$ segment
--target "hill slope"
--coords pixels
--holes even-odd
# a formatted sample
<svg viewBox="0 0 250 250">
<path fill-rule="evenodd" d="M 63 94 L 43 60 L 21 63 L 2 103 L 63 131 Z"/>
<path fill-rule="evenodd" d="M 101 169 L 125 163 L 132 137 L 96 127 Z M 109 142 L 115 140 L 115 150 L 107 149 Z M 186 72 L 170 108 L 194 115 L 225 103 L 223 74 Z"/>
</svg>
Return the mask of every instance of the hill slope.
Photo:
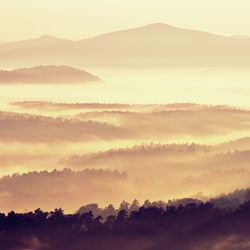
<svg viewBox="0 0 250 250">
<path fill-rule="evenodd" d="M 83 83 L 93 81 L 99 81 L 101 79 L 85 71 L 66 66 L 55 66 L 49 65 L 51 66 L 39 66 L 31 68 L 26 68 L 18 69 L 11 71 L 0 71 L 0 82 L 5 84 L 10 83 Z"/>
</svg>

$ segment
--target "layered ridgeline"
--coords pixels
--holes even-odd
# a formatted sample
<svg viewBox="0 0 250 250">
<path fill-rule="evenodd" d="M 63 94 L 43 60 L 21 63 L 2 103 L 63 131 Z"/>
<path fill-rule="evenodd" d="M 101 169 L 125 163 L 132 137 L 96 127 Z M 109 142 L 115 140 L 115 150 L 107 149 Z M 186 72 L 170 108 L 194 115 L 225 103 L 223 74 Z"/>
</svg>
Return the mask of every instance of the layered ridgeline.
<svg viewBox="0 0 250 250">
<path fill-rule="evenodd" d="M 26 68 L 18 69 L 10 71 L 3 71 L 5 70 L 0 71 L 0 84 L 21 83 L 34 83 L 38 84 L 47 83 L 54 83 L 52 84 L 59 83 L 84 83 L 96 81 L 100 81 L 101 79 L 85 71 L 77 69 L 67 66 L 58 66 L 50 65 L 48 66 L 39 66 L 30 68 Z"/>
<path fill-rule="evenodd" d="M 153 200 L 168 199 L 179 197 L 201 197 L 196 194 L 201 192 L 206 196 L 214 196 L 218 194 L 249 186 L 250 170 L 250 140 L 249 135 L 250 111 L 224 106 L 212 106 L 189 104 L 151 105 L 106 104 L 96 103 L 62 103 L 40 102 L 20 102 L 10 106 L 10 110 L 20 109 L 20 112 L 0 112 L 0 175 L 19 173 L 21 174 L 44 170 L 49 171 L 56 169 L 60 171 L 65 168 L 69 168 L 75 171 L 90 169 L 116 170 L 122 173 L 126 172 L 128 176 L 121 188 L 118 196 L 109 197 L 109 202 L 116 203 L 121 199 L 130 200 L 136 197 L 141 200 L 149 199 Z M 9 187 L 5 178 L 0 192 L 1 202 L 8 210 L 14 208 L 13 197 L 21 197 L 21 178 L 11 178 L 11 182 L 15 188 L 12 193 L 8 193 Z M 78 194 L 82 192 L 80 183 L 77 187 L 75 180 L 65 185 L 63 181 L 50 190 L 56 190 L 64 195 L 65 203 L 61 203 L 64 208 L 70 210 L 72 205 L 71 192 Z M 90 202 L 83 193 L 91 194 L 93 190 L 91 185 L 86 185 L 78 205 Z M 25 208 L 30 209 L 37 205 L 36 193 L 30 193 L 31 185 L 28 189 L 30 201 Z M 28 175 L 23 183 L 26 188 L 28 183 L 32 184 L 34 175 Z M 95 198 L 96 202 L 102 202 L 103 191 L 100 196 Z M 43 174 L 41 180 L 46 181 L 51 175 Z M 39 190 L 49 185 L 41 183 L 41 187 L 34 189 Z M 41 203 L 40 208 L 47 207 L 48 203 Z M 118 189 L 115 182 L 111 189 Z M 41 194 L 47 195 L 47 188 Z M 24 207 L 18 202 L 20 209 Z"/>
<path fill-rule="evenodd" d="M 0 44 L 0 63 L 9 67 L 14 65 L 55 64 L 65 64 L 91 66 L 114 66 L 133 67 L 137 66 L 141 67 L 148 66 L 152 67 L 159 66 L 173 66 L 177 67 L 204 66 L 245 66 L 250 64 L 250 40 L 247 36 L 243 38 L 238 36 L 229 37 L 216 35 L 205 32 L 179 28 L 164 24 L 151 24 L 146 26 L 117 32 L 108 33 L 95 37 L 78 41 L 65 40 L 50 36 L 44 36 L 36 39 Z"/>
</svg>

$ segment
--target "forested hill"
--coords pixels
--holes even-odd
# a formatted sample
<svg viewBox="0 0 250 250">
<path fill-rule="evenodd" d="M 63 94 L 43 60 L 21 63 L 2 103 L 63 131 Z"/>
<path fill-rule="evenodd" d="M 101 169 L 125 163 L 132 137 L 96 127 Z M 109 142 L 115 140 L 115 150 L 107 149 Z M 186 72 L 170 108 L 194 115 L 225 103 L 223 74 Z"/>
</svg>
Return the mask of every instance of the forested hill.
<svg viewBox="0 0 250 250">
<path fill-rule="evenodd" d="M 152 206 L 146 208 L 141 206 L 138 211 L 134 211 L 129 214 L 124 210 L 120 210 L 118 214 L 109 216 L 104 222 L 100 216 L 94 217 L 92 212 L 80 214 L 65 215 L 61 209 L 57 209 L 51 212 L 44 212 L 38 209 L 34 212 L 19 214 L 11 211 L 8 215 L 0 214 L 0 242 L 1 250 L 20 249 L 74 250 L 129 250 L 133 249 L 140 250 L 164 250 L 168 249 L 175 250 L 206 250 L 210 249 L 229 250 L 244 250 L 249 249 L 250 226 L 249 222 L 250 216 L 250 202 L 246 202 L 235 209 L 223 209 L 215 207 L 212 203 L 189 204 L 177 206 L 169 206 L 164 209 Z"/>
</svg>

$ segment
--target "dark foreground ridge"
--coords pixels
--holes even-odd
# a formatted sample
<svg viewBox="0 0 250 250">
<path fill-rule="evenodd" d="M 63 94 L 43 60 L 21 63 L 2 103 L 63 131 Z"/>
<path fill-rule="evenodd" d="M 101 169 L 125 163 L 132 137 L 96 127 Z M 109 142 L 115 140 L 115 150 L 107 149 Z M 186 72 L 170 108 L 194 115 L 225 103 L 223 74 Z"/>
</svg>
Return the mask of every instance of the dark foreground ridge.
<svg viewBox="0 0 250 250">
<path fill-rule="evenodd" d="M 170 206 L 165 208 L 153 207 L 140 207 L 138 211 L 128 212 L 121 209 L 117 215 L 108 216 L 106 220 L 102 220 L 101 216 L 94 216 L 92 212 L 78 214 L 65 215 L 62 209 L 56 209 L 51 212 L 44 212 L 39 209 L 33 212 L 22 214 L 11 212 L 8 215 L 0 214 L 0 250 L 8 250 L 35 249 L 54 250 L 147 250 L 164 250 L 168 249 L 175 250 L 244 250 L 249 249 L 250 243 L 250 202 L 248 201 L 241 205 L 236 209 L 215 207 L 212 203 L 193 203 L 176 207 Z"/>
</svg>

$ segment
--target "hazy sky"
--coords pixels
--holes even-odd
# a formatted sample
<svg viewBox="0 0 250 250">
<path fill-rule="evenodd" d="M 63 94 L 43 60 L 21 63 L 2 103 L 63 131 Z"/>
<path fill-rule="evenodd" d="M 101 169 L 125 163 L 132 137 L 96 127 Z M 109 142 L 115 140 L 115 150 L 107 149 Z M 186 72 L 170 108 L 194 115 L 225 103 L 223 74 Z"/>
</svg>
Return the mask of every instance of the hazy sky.
<svg viewBox="0 0 250 250">
<path fill-rule="evenodd" d="M 241 34 L 250 35 L 250 0 L 125 0 L 25 0 L 0 0 L 0 41 L 5 41 L 16 40 L 40 36 L 47 34 L 58 36 L 63 38 L 80 39 L 111 31 L 134 27 L 156 22 L 162 22 L 178 26 L 202 30 L 225 35 Z"/>
</svg>

